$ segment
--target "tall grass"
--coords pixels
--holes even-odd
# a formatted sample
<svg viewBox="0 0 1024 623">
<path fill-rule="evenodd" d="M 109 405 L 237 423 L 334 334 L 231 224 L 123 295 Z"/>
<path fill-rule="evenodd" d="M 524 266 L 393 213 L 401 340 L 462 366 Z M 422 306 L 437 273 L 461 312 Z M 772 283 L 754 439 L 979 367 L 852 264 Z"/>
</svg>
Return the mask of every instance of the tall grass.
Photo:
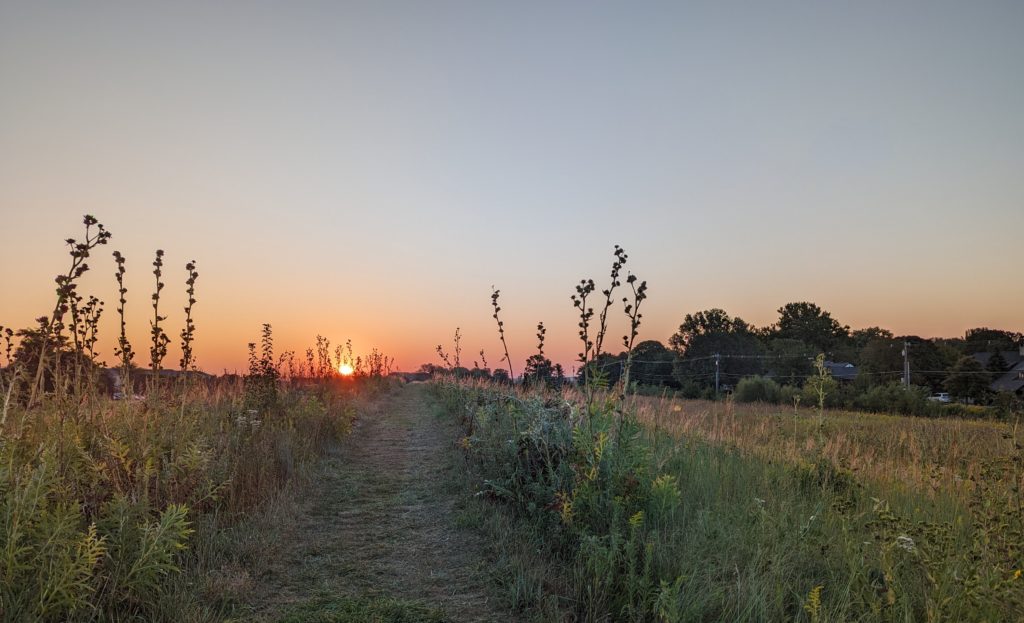
<svg viewBox="0 0 1024 623">
<path fill-rule="evenodd" d="M 579 391 L 551 391 L 539 386 L 517 388 L 457 377 L 438 378 L 434 385 L 441 401 L 466 427 L 462 441 L 481 494 L 511 511 L 554 561 L 545 570 L 559 576 L 538 586 L 523 569 L 520 583 L 542 589 L 517 593 L 520 616 L 552 616 L 551 603 L 557 603 L 563 617 L 584 621 L 906 621 L 1021 620 L 1024 616 L 1024 518 L 1021 437 L 1014 428 L 990 427 L 981 432 L 987 441 L 984 452 L 961 449 L 940 455 L 942 443 L 952 440 L 942 422 L 887 419 L 869 420 L 873 433 L 859 430 L 854 414 L 835 419 L 819 394 L 818 409 L 784 417 L 781 413 L 739 416 L 730 402 L 709 416 L 689 403 L 625 398 L 624 388 L 609 388 L 596 370 Z M 853 471 L 846 461 L 855 449 L 888 458 L 887 469 L 911 468 L 917 451 L 901 454 L 900 446 L 935 447 L 932 457 L 952 475 L 903 486 L 870 470 Z M 585 304 L 594 287 L 585 279 L 577 289 L 584 367 L 597 358 L 605 321 Z M 611 278 L 613 290 L 622 257 L 617 250 Z M 925 440 L 922 425 L 934 425 L 935 436 Z M 889 442 L 889 435 L 903 435 L 904 444 Z"/>
<path fill-rule="evenodd" d="M 327 445 L 347 432 L 355 413 L 354 394 L 368 389 L 368 384 L 340 383 L 328 376 L 314 380 L 282 379 L 273 361 L 273 339 L 269 324 L 263 328 L 263 349 L 244 378 L 215 380 L 193 372 L 197 273 L 194 261 L 186 264 L 186 310 L 181 367 L 173 384 L 160 373 L 168 342 L 159 305 L 163 281 L 163 252 L 156 253 L 149 371 L 137 370 L 126 334 L 125 257 L 115 251 L 121 328 L 116 350 L 123 400 L 113 400 L 105 389 L 107 376 L 95 357 L 96 328 L 102 303 L 92 298 L 83 304 L 76 287 L 91 251 L 111 237 L 93 217 L 85 217 L 86 242 L 69 241 L 72 262 L 69 271 L 58 278 L 56 311 L 40 320 L 38 329 L 23 332 L 15 354 L 8 340 L 7 363 L 0 376 L 0 621 L 109 621 L 218 620 L 227 611 L 215 603 L 198 604 L 206 579 L 197 571 L 214 567 L 223 549 L 213 545 L 226 527 L 246 519 L 295 481 Z M 145 397 L 134 397 L 137 376 L 148 389 Z"/>
</svg>

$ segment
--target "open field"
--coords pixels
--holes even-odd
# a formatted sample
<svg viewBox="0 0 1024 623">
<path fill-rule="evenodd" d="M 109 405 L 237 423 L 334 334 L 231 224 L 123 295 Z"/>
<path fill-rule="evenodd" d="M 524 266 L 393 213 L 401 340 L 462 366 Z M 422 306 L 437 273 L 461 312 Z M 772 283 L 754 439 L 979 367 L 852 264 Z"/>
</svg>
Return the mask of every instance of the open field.
<svg viewBox="0 0 1024 623">
<path fill-rule="evenodd" d="M 697 437 L 717 445 L 730 446 L 763 459 L 796 462 L 827 458 L 837 467 L 849 470 L 859 478 L 890 487 L 911 488 L 920 492 L 933 492 L 939 489 L 965 491 L 984 468 L 984 464 L 1014 454 L 1015 424 L 991 421 L 897 416 L 826 409 L 820 416 L 816 409 L 785 407 L 776 405 L 637 397 L 630 398 L 630 405 L 640 421 L 677 438 Z"/>
<path fill-rule="evenodd" d="M 523 2 L 437 1 L 157 2 L 0 0 L 0 623 L 1024 623 L 1024 294 L 1019 266 L 1024 233 L 1024 0 L 977 2 Z"/>
<path fill-rule="evenodd" d="M 466 429 L 465 445 L 487 496 L 508 506 L 548 550 L 547 560 L 538 564 L 551 579 L 538 594 L 555 595 L 563 615 L 583 620 L 726 620 L 891 621 L 1018 620 L 1024 613 L 1024 585 L 1021 581 L 1022 541 L 1020 439 L 1000 425 L 826 413 L 819 433 L 818 414 L 787 415 L 757 406 L 738 410 L 723 404 L 642 402 L 638 417 L 606 396 L 588 404 L 557 393 L 538 394 L 454 381 L 440 384 L 438 393 Z M 521 616 L 550 620 L 550 600 L 519 604 Z M 948 477 L 924 478 L 932 467 L 948 470 Z M 941 447 L 946 442 L 959 449 L 944 460 Z M 915 467 L 920 457 L 935 462 Z M 523 582 L 532 572 L 516 571 Z"/>
</svg>

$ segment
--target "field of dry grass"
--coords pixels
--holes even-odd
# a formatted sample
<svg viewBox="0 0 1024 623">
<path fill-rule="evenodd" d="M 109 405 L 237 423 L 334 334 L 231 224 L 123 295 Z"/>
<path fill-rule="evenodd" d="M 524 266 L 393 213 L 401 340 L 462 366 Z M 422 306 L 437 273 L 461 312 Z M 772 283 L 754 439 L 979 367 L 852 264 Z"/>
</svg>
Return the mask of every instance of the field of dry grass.
<svg viewBox="0 0 1024 623">
<path fill-rule="evenodd" d="M 640 421 L 677 438 L 694 436 L 716 444 L 733 447 L 762 459 L 795 462 L 813 460 L 823 455 L 837 466 L 850 470 L 859 477 L 887 487 L 909 487 L 921 492 L 930 492 L 942 488 L 954 491 L 963 489 L 972 477 L 977 477 L 984 463 L 999 459 L 1014 451 L 1014 425 L 999 422 L 943 418 L 934 419 L 833 410 L 826 410 L 821 418 L 815 409 L 786 407 L 758 403 L 748 404 L 636 396 L 630 399 Z"/>
</svg>

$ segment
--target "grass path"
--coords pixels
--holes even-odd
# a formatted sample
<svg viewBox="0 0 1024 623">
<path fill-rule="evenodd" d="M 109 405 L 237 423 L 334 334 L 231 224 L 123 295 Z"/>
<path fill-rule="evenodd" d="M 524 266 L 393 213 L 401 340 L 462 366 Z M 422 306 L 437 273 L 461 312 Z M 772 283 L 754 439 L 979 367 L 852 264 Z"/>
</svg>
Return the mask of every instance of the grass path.
<svg viewBox="0 0 1024 623">
<path fill-rule="evenodd" d="M 375 409 L 359 419 L 349 437 L 327 457 L 290 529 L 275 549 L 280 553 L 252 596 L 254 613 L 263 621 L 275 621 L 291 611 L 289 621 L 348 621 L 326 615 L 340 600 L 395 600 L 418 603 L 441 612 L 446 621 L 496 621 L 507 620 L 488 599 L 488 569 L 479 535 L 455 526 L 456 508 L 462 491 L 456 473 L 454 442 L 458 433 L 448 419 L 438 417 L 434 399 L 424 386 L 412 384 L 394 391 L 379 401 Z M 380 620 L 419 620 L 406 614 Z"/>
</svg>

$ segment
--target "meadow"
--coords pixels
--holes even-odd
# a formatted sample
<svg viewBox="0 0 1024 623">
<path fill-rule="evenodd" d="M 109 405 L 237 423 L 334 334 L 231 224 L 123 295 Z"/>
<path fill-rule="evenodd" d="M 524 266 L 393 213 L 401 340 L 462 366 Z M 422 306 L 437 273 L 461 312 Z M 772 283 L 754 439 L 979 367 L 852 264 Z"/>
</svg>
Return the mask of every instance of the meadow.
<svg viewBox="0 0 1024 623">
<path fill-rule="evenodd" d="M 500 510 L 498 519 L 483 511 L 474 521 L 495 524 L 493 539 L 518 526 L 522 540 L 545 555 L 522 560 L 514 552 L 521 544 L 505 543 L 507 602 L 525 618 L 585 620 L 672 621 L 712 620 L 907 621 L 1019 620 L 1024 612 L 1024 585 L 1021 581 L 1021 439 L 1012 427 L 976 422 L 935 421 L 844 413 L 807 414 L 779 413 L 776 408 L 690 403 L 631 407 L 604 396 L 590 404 L 564 392 L 520 391 L 485 383 L 451 379 L 436 384 L 439 397 L 466 428 L 462 443 L 481 494 Z M 941 452 L 947 442 L 955 451 Z"/>
<path fill-rule="evenodd" d="M 38 328 L 23 331 L 1 330 L 6 340 L 6 364 L 0 374 L 0 621 L 221 621 L 234 610 L 241 586 L 267 562 L 269 533 L 280 528 L 281 510 L 301 490 L 310 470 L 324 452 L 347 433 L 359 409 L 386 388 L 385 371 L 389 361 L 378 353 L 354 363 L 352 378 L 341 379 L 334 372 L 352 351 L 337 347 L 332 362 L 329 342 L 321 337 L 300 364 L 291 353 L 275 354 L 272 329 L 265 324 L 259 345 L 250 343 L 250 371 L 242 377 L 211 377 L 196 371 L 192 351 L 196 329 L 192 316 L 199 274 L 191 261 L 181 275 L 189 299 L 182 336 L 180 369 L 170 372 L 163 367 L 170 338 L 164 333 L 160 297 L 165 282 L 162 252 L 155 254 L 149 368 L 137 367 L 125 330 L 125 258 L 115 251 L 121 332 L 117 339 L 118 366 L 106 370 L 96 357 L 101 301 L 79 295 L 76 285 L 110 235 L 92 216 L 86 216 L 84 238 L 69 241 L 69 271 L 57 277 L 57 299 L 52 313 L 40 319 Z"/>
<path fill-rule="evenodd" d="M 449 414 L 463 424 L 467 477 L 484 503 L 468 510 L 464 520 L 491 535 L 506 604 L 525 620 L 630 621 L 1007 621 L 1024 619 L 1024 449 L 1016 423 L 904 417 L 826 409 L 828 393 L 836 387 L 818 358 L 818 375 L 807 380 L 815 407 L 684 400 L 635 395 L 629 383 L 629 369 L 646 287 L 630 274 L 622 304 L 629 331 L 624 337 L 625 364 L 618 381 L 610 384 L 598 361 L 626 255 L 617 246 L 609 285 L 598 298 L 597 313 L 586 301 L 597 291 L 591 279 L 576 288 L 583 373 L 577 386 L 550 382 L 550 375 L 524 374 L 525 384 L 496 383 L 453 373 L 435 381 L 435 392 Z M 544 332 L 539 326 L 539 351 L 532 370 L 542 369 Z M 494 320 L 503 331 L 496 296 Z"/>
<path fill-rule="evenodd" d="M 392 360 L 375 350 L 364 358 L 320 336 L 303 357 L 276 351 L 270 324 L 251 345 L 246 375 L 212 377 L 197 370 L 193 353 L 199 270 L 189 261 L 181 277 L 188 296 L 178 369 L 164 369 L 169 342 L 160 305 L 165 276 L 161 252 L 155 255 L 148 367 L 138 367 L 126 330 L 125 257 L 113 254 L 120 294 L 116 365 L 107 369 L 96 355 L 102 302 L 78 294 L 79 279 L 109 235 L 95 219 L 85 217 L 85 238 L 69 241 L 69 270 L 57 278 L 55 309 L 31 330 L 4 330 L 6 363 L 0 374 L 0 617 L 4 621 L 492 621 L 1007 621 L 1024 619 L 1024 437 L 1014 421 L 908 417 L 827 409 L 827 395 L 835 386 L 822 369 L 805 385 L 816 406 L 677 399 L 638 391 L 630 382 L 631 360 L 647 284 L 622 271 L 628 256 L 616 246 L 608 289 L 583 279 L 576 289 L 582 369 L 580 383 L 562 383 L 544 354 L 545 328 L 538 324 L 538 351 L 516 383 L 496 289 L 490 300 L 508 374 L 461 370 L 458 330 L 454 353 L 426 384 L 404 384 L 390 378 Z M 598 365 L 621 286 L 626 360 L 616 383 Z"/>
</svg>

